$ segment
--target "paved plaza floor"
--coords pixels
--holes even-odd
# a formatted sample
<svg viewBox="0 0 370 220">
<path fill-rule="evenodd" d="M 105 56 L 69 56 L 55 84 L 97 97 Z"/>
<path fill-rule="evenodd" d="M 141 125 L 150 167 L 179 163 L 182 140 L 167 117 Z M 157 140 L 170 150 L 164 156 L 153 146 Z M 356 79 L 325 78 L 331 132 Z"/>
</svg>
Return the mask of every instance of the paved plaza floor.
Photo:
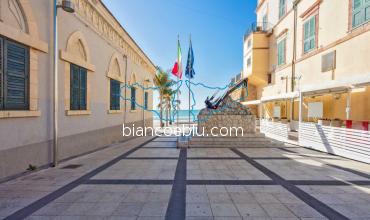
<svg viewBox="0 0 370 220">
<path fill-rule="evenodd" d="M 222 147 L 202 146 L 183 149 L 176 149 L 176 137 L 146 137 L 115 144 L 108 148 L 62 163 L 58 167 L 43 170 L 0 184 L 0 218 L 11 219 L 144 219 L 152 220 L 161 219 L 217 220 L 226 219 L 235 220 L 248 219 L 370 219 L 370 165 L 339 157 L 307 149 L 270 140 L 249 146 L 239 146 L 226 145 Z"/>
</svg>

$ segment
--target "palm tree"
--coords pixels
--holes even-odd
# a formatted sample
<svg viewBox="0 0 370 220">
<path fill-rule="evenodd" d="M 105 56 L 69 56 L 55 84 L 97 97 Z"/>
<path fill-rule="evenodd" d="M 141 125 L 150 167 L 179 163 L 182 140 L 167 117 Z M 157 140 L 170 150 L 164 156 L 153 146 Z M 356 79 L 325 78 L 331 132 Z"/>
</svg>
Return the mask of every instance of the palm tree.
<svg viewBox="0 0 370 220">
<path fill-rule="evenodd" d="M 164 97 L 164 102 L 166 110 L 166 126 L 168 126 L 168 121 L 171 126 L 172 123 L 172 116 L 171 118 L 172 112 L 173 102 L 172 98 L 176 92 L 177 91 L 171 90 L 173 89 L 168 89 L 165 94 Z"/>
<path fill-rule="evenodd" d="M 163 127 L 163 103 L 165 94 L 169 92 L 167 91 L 170 89 L 172 82 L 169 77 L 168 73 L 164 71 L 159 67 L 157 67 L 157 73 L 154 78 L 154 84 L 158 87 L 159 93 L 159 98 L 160 120 L 160 126 Z"/>
</svg>

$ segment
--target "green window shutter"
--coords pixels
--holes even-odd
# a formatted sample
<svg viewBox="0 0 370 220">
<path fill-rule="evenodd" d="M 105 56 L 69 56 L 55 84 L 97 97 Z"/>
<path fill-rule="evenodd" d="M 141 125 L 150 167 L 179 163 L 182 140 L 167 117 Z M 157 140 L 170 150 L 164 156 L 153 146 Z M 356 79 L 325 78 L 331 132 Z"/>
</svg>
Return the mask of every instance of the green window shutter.
<svg viewBox="0 0 370 220">
<path fill-rule="evenodd" d="M 146 111 L 148 108 L 148 96 L 149 96 L 148 92 L 145 92 L 144 95 L 144 107 Z"/>
<path fill-rule="evenodd" d="M 305 53 L 315 48 L 316 46 L 316 17 L 314 16 L 304 23 L 304 53 Z"/>
<path fill-rule="evenodd" d="M 120 110 L 120 82 L 112 79 L 110 81 L 110 87 L 111 85 L 110 92 L 110 109 L 113 110 Z"/>
<path fill-rule="evenodd" d="M 70 89 L 70 109 L 73 110 L 86 110 L 87 108 L 87 70 L 83 68 L 73 64 L 71 64 Z"/>
<path fill-rule="evenodd" d="M 370 19 L 370 0 L 365 0 L 364 5 L 365 21 L 369 21 Z"/>
<path fill-rule="evenodd" d="M 286 11 L 286 0 L 280 0 L 279 5 L 279 19 L 285 15 Z"/>
<path fill-rule="evenodd" d="M 79 78 L 80 76 L 79 71 L 79 67 L 73 64 L 71 64 L 71 68 L 70 83 L 70 109 L 73 110 L 79 110 L 79 83 L 80 79 Z"/>
<path fill-rule="evenodd" d="M 135 110 L 136 108 L 136 88 L 132 87 L 131 88 L 131 110 Z"/>
<path fill-rule="evenodd" d="M 110 110 L 114 110 L 114 82 L 111 78 L 110 81 Z"/>
<path fill-rule="evenodd" d="M 266 31 L 268 27 L 267 25 L 268 25 L 267 15 L 266 13 L 263 17 L 263 25 L 262 23 L 263 27 L 263 30 Z"/>
<path fill-rule="evenodd" d="M 116 100 L 115 101 L 116 109 L 119 110 L 120 110 L 120 106 L 121 90 L 121 86 L 119 81 L 117 81 L 116 86 L 115 92 L 115 96 Z"/>
<path fill-rule="evenodd" d="M 79 94 L 79 109 L 82 110 L 86 110 L 87 104 L 87 70 L 83 68 L 80 68 L 80 72 L 79 70 L 80 76 Z"/>
<path fill-rule="evenodd" d="M 285 49 L 286 39 L 281 40 L 278 44 L 278 65 L 286 64 L 285 63 Z"/>
<path fill-rule="evenodd" d="M 370 0 L 352 0 L 353 5 L 352 12 L 352 27 L 356 27 L 364 23 L 365 22 L 370 20 Z"/>
<path fill-rule="evenodd" d="M 4 39 L 0 38 L 0 109 L 3 109 L 4 108 L 3 103 L 3 81 L 4 83 L 3 76 L 3 58 L 4 60 L 3 51 L 3 40 Z"/>
<path fill-rule="evenodd" d="M 4 105 L 5 109 L 18 110 L 24 110 L 28 109 L 28 97 L 29 81 L 28 77 L 29 53 L 29 49 L 25 46 L 6 40 L 3 42 L 5 43 L 4 48 L 5 60 L 4 64 L 5 68 L 3 79 L 4 81 Z"/>
</svg>

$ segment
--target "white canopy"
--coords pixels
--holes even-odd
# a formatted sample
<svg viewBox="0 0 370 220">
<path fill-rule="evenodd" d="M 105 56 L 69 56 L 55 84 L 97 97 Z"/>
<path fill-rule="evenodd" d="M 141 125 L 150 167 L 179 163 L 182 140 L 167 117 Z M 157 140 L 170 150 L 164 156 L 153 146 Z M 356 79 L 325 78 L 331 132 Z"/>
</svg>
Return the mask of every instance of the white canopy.
<svg viewBox="0 0 370 220">
<path fill-rule="evenodd" d="M 251 100 L 249 101 L 241 102 L 241 104 L 246 105 L 257 105 L 261 103 L 261 101 L 259 100 Z"/>
<path fill-rule="evenodd" d="M 302 86 L 302 93 L 305 94 L 321 94 L 325 93 L 342 92 L 348 91 L 348 89 L 369 85 L 370 83 L 370 74 L 363 74 L 359 75 L 356 75 L 336 80 L 327 81 L 327 82 L 311 84 L 311 85 Z"/>
<path fill-rule="evenodd" d="M 272 96 L 263 97 L 261 98 L 261 102 L 266 102 L 270 101 L 283 100 L 297 98 L 299 97 L 299 92 L 297 91 L 294 92 L 284 93 L 278 95 Z"/>
</svg>

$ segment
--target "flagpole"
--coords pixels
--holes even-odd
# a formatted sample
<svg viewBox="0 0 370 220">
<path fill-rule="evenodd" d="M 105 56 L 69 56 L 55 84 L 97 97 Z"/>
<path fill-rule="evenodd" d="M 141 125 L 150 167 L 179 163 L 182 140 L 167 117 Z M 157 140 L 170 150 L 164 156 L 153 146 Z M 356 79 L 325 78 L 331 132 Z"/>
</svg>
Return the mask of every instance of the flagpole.
<svg viewBox="0 0 370 220">
<path fill-rule="evenodd" d="M 191 72 L 190 70 L 189 85 L 188 89 L 188 94 L 189 110 L 189 122 L 188 120 L 189 126 L 189 134 L 190 134 L 191 130 L 190 128 L 191 128 L 190 122 L 191 118 L 191 96 L 190 98 L 191 94 L 191 81 L 192 75 L 191 77 Z M 190 145 L 189 141 L 190 143 L 190 135 L 189 136 L 188 143 L 188 149 Z M 191 34 L 189 37 L 189 42 L 191 46 Z"/>
<path fill-rule="evenodd" d="M 179 99 L 179 94 L 180 96 L 179 92 L 179 88 L 177 88 L 177 98 L 176 103 L 177 101 L 176 105 L 177 103 L 177 127 L 179 127 L 179 106 L 180 104 L 178 103 Z M 177 86 L 178 86 L 180 79 L 181 78 L 177 77 Z M 182 69 L 179 65 L 179 70 L 183 70 Z M 179 33 L 178 35 L 178 44 L 179 42 Z M 178 61 L 178 62 L 180 66 L 179 59 Z"/>
</svg>

